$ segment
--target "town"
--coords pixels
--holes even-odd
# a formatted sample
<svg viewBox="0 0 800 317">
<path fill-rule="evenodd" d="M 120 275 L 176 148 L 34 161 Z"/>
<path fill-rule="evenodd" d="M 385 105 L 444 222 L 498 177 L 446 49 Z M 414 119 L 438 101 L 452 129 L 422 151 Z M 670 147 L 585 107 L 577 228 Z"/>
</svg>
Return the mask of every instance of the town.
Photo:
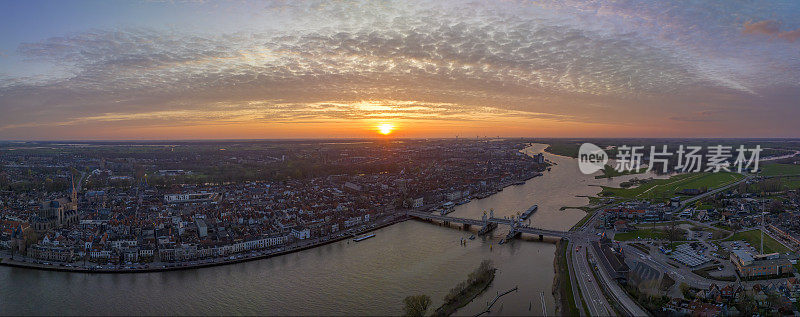
<svg viewBox="0 0 800 317">
<path fill-rule="evenodd" d="M 446 210 L 475 198 L 485 197 L 509 185 L 517 184 L 540 174 L 547 166 L 542 155 L 531 157 L 520 152 L 526 143 L 515 140 L 481 140 L 337 141 L 289 142 L 142 144 L 4 144 L 0 173 L 0 245 L 9 254 L 5 263 L 68 270 L 110 271 L 147 271 L 213 265 L 269 256 L 352 237 L 382 226 L 407 219 L 406 210 Z"/>
</svg>

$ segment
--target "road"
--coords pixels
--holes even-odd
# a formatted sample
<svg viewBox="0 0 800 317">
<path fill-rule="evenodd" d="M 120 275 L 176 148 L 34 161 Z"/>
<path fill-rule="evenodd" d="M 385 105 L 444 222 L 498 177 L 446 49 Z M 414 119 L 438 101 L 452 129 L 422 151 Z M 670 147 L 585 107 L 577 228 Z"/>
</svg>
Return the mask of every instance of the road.
<svg viewBox="0 0 800 317">
<path fill-rule="evenodd" d="M 582 243 L 569 244 L 573 266 L 575 279 L 578 283 L 582 296 L 588 307 L 590 316 L 606 316 L 613 315 L 613 311 L 609 310 L 610 305 L 596 281 L 593 277 L 590 264 L 588 262 L 587 255 L 588 243 Z M 580 299 L 576 299 L 576 305 L 580 307 Z M 578 252 L 575 248 L 579 248 Z"/>
<path fill-rule="evenodd" d="M 696 196 L 686 199 L 681 202 L 681 207 L 684 207 L 693 202 L 701 199 L 718 193 L 728 189 L 729 188 L 735 186 L 752 178 L 752 176 L 745 175 L 745 177 L 735 182 L 718 188 Z"/>
<path fill-rule="evenodd" d="M 572 232 L 572 237 L 568 246 L 571 256 L 568 258 L 573 271 L 570 272 L 576 281 L 582 297 L 588 308 L 588 314 L 591 316 L 610 316 L 615 315 L 614 311 L 610 309 L 611 305 L 602 291 L 600 282 L 594 278 L 592 272 L 593 268 L 588 261 L 588 254 L 591 242 L 598 238 L 593 228 L 595 223 L 600 216 L 600 212 L 596 212 L 577 230 Z M 580 299 L 576 297 L 576 304 L 582 311 Z"/>
<path fill-rule="evenodd" d="M 608 291 L 622 307 L 627 315 L 634 316 L 648 316 L 649 314 L 636 303 L 620 286 L 614 279 L 610 277 L 602 265 L 598 265 L 599 269 L 597 270 L 603 281 L 602 282 Z M 589 251 L 594 258 L 597 258 L 592 247 Z"/>
</svg>

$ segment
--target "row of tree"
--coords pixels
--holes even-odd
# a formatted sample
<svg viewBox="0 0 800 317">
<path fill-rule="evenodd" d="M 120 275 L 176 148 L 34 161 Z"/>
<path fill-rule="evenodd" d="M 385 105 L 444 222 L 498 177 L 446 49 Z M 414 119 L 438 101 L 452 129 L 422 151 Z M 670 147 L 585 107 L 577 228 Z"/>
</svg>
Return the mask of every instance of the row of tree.
<svg viewBox="0 0 800 317">
<path fill-rule="evenodd" d="M 490 260 L 484 260 L 473 272 L 469 273 L 467 280 L 461 282 L 453 288 L 450 291 L 445 297 L 443 307 L 456 304 L 461 300 L 478 285 L 483 285 L 488 282 L 493 278 L 493 274 L 495 270 Z M 422 294 L 409 296 L 404 299 L 405 306 L 404 311 L 405 316 L 424 316 L 432 301 L 429 296 Z M 449 315 L 452 311 L 441 312 L 445 315 Z"/>
</svg>

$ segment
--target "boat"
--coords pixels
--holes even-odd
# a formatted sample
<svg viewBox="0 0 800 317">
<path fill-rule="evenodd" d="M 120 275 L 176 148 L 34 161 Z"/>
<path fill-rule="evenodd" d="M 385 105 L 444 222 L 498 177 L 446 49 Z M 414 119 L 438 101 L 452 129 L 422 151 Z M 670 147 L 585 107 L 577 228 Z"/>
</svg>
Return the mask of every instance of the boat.
<svg viewBox="0 0 800 317">
<path fill-rule="evenodd" d="M 469 240 L 474 240 L 475 239 L 475 235 L 471 235 L 469 238 Z"/>
<path fill-rule="evenodd" d="M 514 182 L 513 185 L 521 185 L 525 184 L 525 181 L 519 180 L 521 181 Z"/>
<path fill-rule="evenodd" d="M 501 245 L 505 243 L 506 241 L 505 237 L 503 240 L 502 238 L 498 244 Z"/>
<path fill-rule="evenodd" d="M 374 237 L 376 235 L 373 233 L 369 233 L 371 234 L 363 235 L 364 236 L 354 238 L 353 241 L 357 242 L 362 241 L 366 239 Z"/>
<path fill-rule="evenodd" d="M 537 211 L 538 207 L 538 205 L 534 205 L 531 207 L 523 213 L 520 217 L 523 220 L 527 220 L 533 213 Z"/>
<path fill-rule="evenodd" d="M 454 206 L 456 205 L 452 202 L 448 202 L 444 204 L 443 204 L 440 214 L 443 216 L 450 213 L 450 212 L 454 211 Z"/>
</svg>

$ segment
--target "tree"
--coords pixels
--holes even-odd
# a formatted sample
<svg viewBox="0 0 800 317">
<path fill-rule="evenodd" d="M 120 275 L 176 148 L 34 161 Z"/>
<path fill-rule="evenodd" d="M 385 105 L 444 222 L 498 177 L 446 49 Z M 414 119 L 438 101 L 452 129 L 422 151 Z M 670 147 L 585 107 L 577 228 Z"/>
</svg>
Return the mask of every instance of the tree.
<svg viewBox="0 0 800 317">
<path fill-rule="evenodd" d="M 694 294 L 691 293 L 691 289 L 689 285 L 687 283 L 683 282 L 679 285 L 679 288 L 685 299 L 692 299 L 694 298 Z"/>
<path fill-rule="evenodd" d="M 740 194 L 744 194 L 748 192 L 748 184 L 745 182 L 743 182 L 738 185 L 739 188 L 738 191 Z"/>
<path fill-rule="evenodd" d="M 24 246 L 23 252 L 28 249 L 27 248 L 27 247 L 36 243 L 39 241 L 39 235 L 31 228 L 29 227 L 23 230 Z"/>
<path fill-rule="evenodd" d="M 421 295 L 417 295 L 409 296 L 404 299 L 405 307 L 405 316 L 424 316 L 424 315 L 431 303 L 431 300 L 429 296 L 423 294 Z"/>
<path fill-rule="evenodd" d="M 777 213 L 782 211 L 783 209 L 783 205 L 780 200 L 775 199 L 771 201 L 770 202 L 767 207 L 767 211 L 774 213 Z"/>
<path fill-rule="evenodd" d="M 677 223 L 674 219 L 670 222 L 667 234 L 668 238 L 670 242 L 673 242 L 679 238 L 678 236 Z"/>
</svg>

